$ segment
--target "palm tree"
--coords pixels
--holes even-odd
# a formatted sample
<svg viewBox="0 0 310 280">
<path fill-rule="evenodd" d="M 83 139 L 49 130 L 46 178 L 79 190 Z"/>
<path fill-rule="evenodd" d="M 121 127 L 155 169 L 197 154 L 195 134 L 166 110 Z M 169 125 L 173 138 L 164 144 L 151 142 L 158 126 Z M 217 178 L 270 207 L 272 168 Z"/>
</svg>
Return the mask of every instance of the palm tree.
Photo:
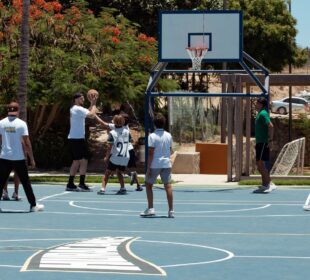
<svg viewBox="0 0 310 280">
<path fill-rule="evenodd" d="M 30 0 L 23 0 L 22 15 L 20 43 L 20 55 L 19 82 L 18 97 L 18 101 L 20 105 L 20 118 L 26 121 L 27 119 L 27 83 L 28 73 L 29 51 L 29 14 Z"/>
</svg>

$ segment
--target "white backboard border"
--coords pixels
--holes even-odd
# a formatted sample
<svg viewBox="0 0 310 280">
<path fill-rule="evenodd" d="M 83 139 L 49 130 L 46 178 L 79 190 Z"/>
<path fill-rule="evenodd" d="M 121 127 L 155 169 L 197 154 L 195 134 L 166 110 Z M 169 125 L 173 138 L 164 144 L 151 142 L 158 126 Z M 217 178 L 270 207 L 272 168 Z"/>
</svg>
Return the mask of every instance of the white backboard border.
<svg viewBox="0 0 310 280">
<path fill-rule="evenodd" d="M 192 42 L 198 40 L 199 36 L 205 36 L 204 42 L 207 44 L 208 52 L 202 61 L 209 62 L 239 62 L 242 60 L 243 46 L 243 24 L 242 11 L 228 10 L 215 10 L 211 11 L 161 11 L 159 15 L 158 58 L 158 62 L 191 62 L 186 51 L 186 47 L 192 47 Z"/>
</svg>

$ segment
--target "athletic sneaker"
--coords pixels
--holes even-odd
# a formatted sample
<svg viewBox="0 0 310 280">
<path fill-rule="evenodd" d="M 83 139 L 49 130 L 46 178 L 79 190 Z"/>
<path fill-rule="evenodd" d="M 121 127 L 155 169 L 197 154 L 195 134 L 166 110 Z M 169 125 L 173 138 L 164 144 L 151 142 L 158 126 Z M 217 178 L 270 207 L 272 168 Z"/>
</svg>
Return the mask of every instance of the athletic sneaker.
<svg viewBox="0 0 310 280">
<path fill-rule="evenodd" d="M 21 200 L 16 192 L 13 192 L 12 197 L 12 199 L 16 201 L 20 201 Z"/>
<path fill-rule="evenodd" d="M 142 217 L 146 217 L 155 216 L 155 209 L 153 208 L 147 208 L 145 211 L 140 213 L 141 218 Z"/>
<path fill-rule="evenodd" d="M 139 191 L 143 191 L 143 187 L 141 185 L 137 186 L 138 187 L 134 190 Z"/>
<path fill-rule="evenodd" d="M 174 218 L 174 211 L 173 210 L 169 210 L 168 213 L 168 218 Z"/>
<path fill-rule="evenodd" d="M 99 195 L 104 195 L 105 194 L 105 190 L 101 189 L 96 193 Z"/>
<path fill-rule="evenodd" d="M 116 194 L 117 195 L 123 195 L 127 194 L 127 190 L 125 188 L 121 188 Z"/>
<path fill-rule="evenodd" d="M 76 192 L 80 191 L 76 185 L 74 184 L 69 184 L 68 182 L 66 189 L 66 191 L 71 191 Z"/>
<path fill-rule="evenodd" d="M 310 205 L 304 205 L 303 208 L 305 211 L 310 211 Z"/>
<path fill-rule="evenodd" d="M 84 192 L 88 192 L 92 191 L 89 187 L 88 185 L 84 184 L 79 184 L 78 187 L 80 191 Z"/>
<path fill-rule="evenodd" d="M 277 189 L 277 186 L 272 182 L 270 182 L 270 186 L 272 191 Z"/>
<path fill-rule="evenodd" d="M 42 204 L 36 204 L 36 206 L 34 206 L 30 207 L 30 212 L 34 212 L 43 211 L 44 207 L 44 205 Z"/>
<path fill-rule="evenodd" d="M 2 196 L 2 200 L 7 201 L 11 200 L 10 199 L 10 198 L 7 192 L 3 192 Z"/>
<path fill-rule="evenodd" d="M 259 186 L 258 189 L 254 190 L 253 193 L 269 193 L 273 190 L 272 189 L 270 185 L 266 186 Z"/>
<path fill-rule="evenodd" d="M 131 172 L 130 175 L 131 176 L 130 185 L 133 185 L 135 181 L 135 179 L 137 175 L 137 173 L 135 172 Z"/>
</svg>

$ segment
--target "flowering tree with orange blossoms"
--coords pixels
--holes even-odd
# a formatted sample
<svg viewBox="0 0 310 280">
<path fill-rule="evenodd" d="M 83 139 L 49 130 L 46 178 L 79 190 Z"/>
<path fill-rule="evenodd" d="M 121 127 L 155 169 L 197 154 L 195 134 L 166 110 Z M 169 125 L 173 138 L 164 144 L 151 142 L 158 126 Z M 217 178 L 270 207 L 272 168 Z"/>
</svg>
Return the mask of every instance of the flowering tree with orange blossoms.
<svg viewBox="0 0 310 280">
<path fill-rule="evenodd" d="M 91 10 L 87 9 L 86 4 L 83 0 L 75 1 L 71 7 L 64 9 L 58 1 L 38 0 L 32 0 L 29 12 L 29 37 L 30 44 L 28 78 L 28 119 L 32 137 L 37 141 L 41 141 L 57 124 L 63 123 L 63 116 L 68 113 L 73 93 L 77 91 L 85 91 L 90 88 L 96 88 L 100 93 L 100 102 L 103 106 L 115 100 L 120 101 L 129 101 L 137 107 L 143 108 L 143 95 L 148 80 L 150 67 L 156 62 L 157 52 L 157 44 L 156 40 L 140 33 L 137 26 L 122 16 L 115 17 L 112 9 L 103 9 L 99 17 L 95 17 Z M 22 0 L 13 0 L 12 5 L 7 6 L 0 0 L 0 101 L 3 105 L 11 98 L 16 97 L 18 77 L 18 63 L 20 52 L 19 40 L 20 32 Z M 57 126 L 57 131 L 61 130 Z"/>
<path fill-rule="evenodd" d="M 140 33 L 134 24 L 122 17 L 115 18 L 110 10 L 104 10 L 98 18 L 94 17 L 91 11 L 87 9 L 84 1 L 78 1 L 68 9 L 64 10 L 58 1 L 32 0 L 30 10 L 30 57 L 28 85 L 29 89 L 29 107 L 33 110 L 41 110 L 37 107 L 58 107 L 58 112 L 64 104 L 66 108 L 71 95 L 77 90 L 85 90 L 90 87 L 96 87 L 102 94 L 102 102 L 107 102 L 115 99 L 120 101 L 140 98 L 147 82 L 149 68 L 155 63 L 157 52 L 156 40 Z M 1 75 L 0 79 L 1 101 L 5 101 L 11 98 L 16 94 L 17 82 L 19 47 L 19 29 L 21 21 L 21 8 L 22 0 L 13 0 L 12 6 L 8 7 L 1 2 L 0 46 L 0 55 Z"/>
</svg>

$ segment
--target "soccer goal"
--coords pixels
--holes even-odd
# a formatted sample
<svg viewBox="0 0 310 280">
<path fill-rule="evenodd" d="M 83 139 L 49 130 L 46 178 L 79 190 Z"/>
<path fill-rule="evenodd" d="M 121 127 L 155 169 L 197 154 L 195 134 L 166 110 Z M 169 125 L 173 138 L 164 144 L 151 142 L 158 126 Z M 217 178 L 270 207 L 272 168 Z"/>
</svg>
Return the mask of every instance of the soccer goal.
<svg viewBox="0 0 310 280">
<path fill-rule="evenodd" d="M 295 173 L 298 174 L 303 174 L 304 163 L 305 147 L 305 138 L 303 137 L 285 144 L 279 154 L 271 170 L 271 175 L 281 175 L 285 176 L 289 174 L 293 169 L 294 168 Z"/>
</svg>

